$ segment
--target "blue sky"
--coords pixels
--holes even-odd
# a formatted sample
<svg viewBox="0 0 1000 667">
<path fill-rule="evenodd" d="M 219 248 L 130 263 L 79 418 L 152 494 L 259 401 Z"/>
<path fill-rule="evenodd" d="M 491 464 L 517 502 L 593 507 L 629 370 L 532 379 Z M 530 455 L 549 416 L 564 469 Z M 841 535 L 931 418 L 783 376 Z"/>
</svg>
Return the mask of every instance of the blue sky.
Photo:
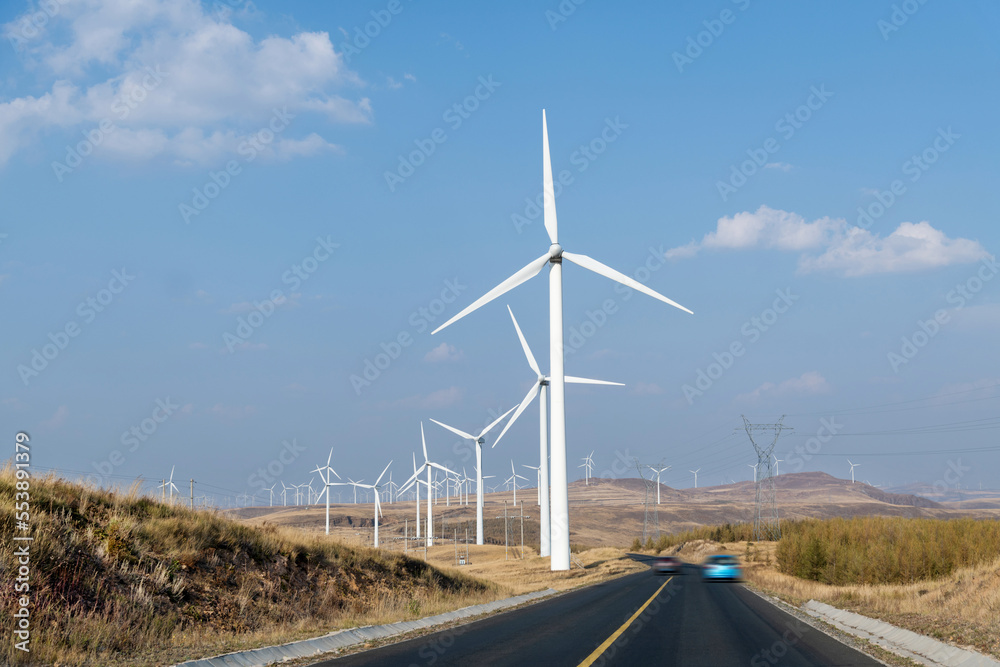
<svg viewBox="0 0 1000 667">
<path fill-rule="evenodd" d="M 611 475 L 633 456 L 674 465 L 662 481 L 686 488 L 700 466 L 699 486 L 747 478 L 754 458 L 739 417 L 794 426 L 776 447 L 782 470 L 822 470 L 846 478 L 846 456 L 862 460 L 861 478 L 892 485 L 914 480 L 996 488 L 1000 451 L 966 451 L 995 446 L 1000 317 L 995 276 L 998 138 L 995 119 L 1000 13 L 992 3 L 764 3 L 748 0 L 665 6 L 511 2 L 500 8 L 410 1 L 354 3 L 55 0 L 46 6 L 5 3 L 0 68 L 0 289 L 5 315 L 0 412 L 8 431 L 32 434 L 35 465 L 120 481 L 169 475 L 239 491 L 252 488 L 262 467 L 289 484 L 304 482 L 333 446 L 337 472 L 370 480 L 392 458 L 394 477 L 406 476 L 424 419 L 432 457 L 473 472 L 469 449 L 426 420 L 432 417 L 471 431 L 518 402 L 533 381 L 504 305 L 510 304 L 543 367 L 547 366 L 547 282 L 541 276 L 434 336 L 429 331 L 542 252 L 549 244 L 529 201 L 541 192 L 541 109 L 547 109 L 554 170 L 568 182 L 557 200 L 562 245 L 620 269 L 695 311 L 693 317 L 568 265 L 565 275 L 565 314 L 569 373 L 624 382 L 626 388 L 572 387 L 568 393 L 568 443 L 571 465 L 595 449 L 596 474 Z M 537 460 L 537 409 L 530 409 L 486 460 L 486 473 Z M 362 383 L 367 362 L 385 365 L 370 382 Z"/>
</svg>

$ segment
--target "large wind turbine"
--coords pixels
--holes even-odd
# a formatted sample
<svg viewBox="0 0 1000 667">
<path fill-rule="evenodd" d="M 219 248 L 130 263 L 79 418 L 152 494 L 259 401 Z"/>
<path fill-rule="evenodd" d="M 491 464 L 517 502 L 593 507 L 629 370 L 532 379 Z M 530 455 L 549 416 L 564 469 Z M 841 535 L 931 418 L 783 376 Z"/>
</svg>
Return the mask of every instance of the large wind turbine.
<svg viewBox="0 0 1000 667">
<path fill-rule="evenodd" d="M 690 470 L 688 471 L 694 474 L 694 488 L 696 489 L 698 488 L 697 483 L 697 477 L 698 473 L 700 470 L 700 468 L 696 470 Z"/>
<path fill-rule="evenodd" d="M 495 447 L 521 414 L 534 399 L 537 394 L 539 398 L 540 430 L 539 461 L 540 535 L 540 548 L 539 555 L 543 557 L 550 556 L 550 511 L 549 488 L 549 464 L 547 410 L 547 389 L 550 383 L 550 377 L 543 375 L 511 309 L 508 305 L 510 315 L 529 366 L 536 375 L 536 381 L 528 391 L 515 413 L 505 426 L 492 446 Z M 596 384 L 624 386 L 620 383 L 570 376 L 565 376 L 565 382 L 583 384 Z"/>
<path fill-rule="evenodd" d="M 484 436 L 516 408 L 512 408 L 483 429 L 477 437 L 433 419 L 431 421 L 463 438 L 474 442 L 476 450 L 477 505 L 476 509 L 477 525 L 477 545 L 483 545 L 483 497 L 484 493 L 482 469 L 482 457 L 485 440 Z"/>
<path fill-rule="evenodd" d="M 543 109 L 543 171 L 544 225 L 551 244 L 547 252 L 515 273 L 432 332 L 436 333 L 464 316 L 537 275 L 546 265 L 550 265 L 549 282 L 551 408 L 551 465 L 552 496 L 551 503 L 551 570 L 556 571 L 570 570 L 570 554 L 566 438 L 562 263 L 563 258 L 588 270 L 625 285 L 687 312 L 691 311 L 633 279 L 585 255 L 565 252 L 558 242 L 558 230 L 546 116 Z"/>
<path fill-rule="evenodd" d="M 856 464 L 852 463 L 849 459 L 847 459 L 850 466 L 850 470 L 852 478 L 852 484 L 856 483 L 855 482 L 854 472 L 854 468 L 860 466 L 860 464 Z"/>
</svg>

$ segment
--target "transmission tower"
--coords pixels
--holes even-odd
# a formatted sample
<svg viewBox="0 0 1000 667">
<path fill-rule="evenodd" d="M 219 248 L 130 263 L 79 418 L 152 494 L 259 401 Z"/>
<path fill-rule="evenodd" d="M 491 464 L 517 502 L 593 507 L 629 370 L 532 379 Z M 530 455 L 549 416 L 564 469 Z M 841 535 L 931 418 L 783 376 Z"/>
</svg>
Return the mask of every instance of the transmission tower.
<svg viewBox="0 0 1000 667">
<path fill-rule="evenodd" d="M 643 470 L 651 467 L 640 462 L 638 458 L 634 458 L 635 465 L 640 477 L 644 483 L 644 516 L 642 541 L 644 545 L 655 530 L 657 540 L 660 536 L 658 520 L 658 507 L 654 491 L 656 482 L 652 479 L 646 479 L 644 475 Z"/>
<path fill-rule="evenodd" d="M 754 538 L 758 541 L 775 541 L 780 539 L 780 526 L 775 495 L 775 467 L 773 451 L 780 433 L 784 430 L 792 430 L 782 424 L 784 416 L 775 424 L 752 424 L 743 416 L 745 430 L 758 456 L 757 479 L 755 487 Z M 754 438 L 754 432 L 773 433 L 773 439 L 766 445 L 759 444 Z"/>
</svg>

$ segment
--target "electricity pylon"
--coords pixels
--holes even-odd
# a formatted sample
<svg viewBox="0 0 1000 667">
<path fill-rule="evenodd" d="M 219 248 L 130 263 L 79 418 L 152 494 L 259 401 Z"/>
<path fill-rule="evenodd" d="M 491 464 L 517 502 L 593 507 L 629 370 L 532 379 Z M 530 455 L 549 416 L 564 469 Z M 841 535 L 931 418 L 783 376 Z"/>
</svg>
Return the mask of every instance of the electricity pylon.
<svg viewBox="0 0 1000 667">
<path fill-rule="evenodd" d="M 791 430 L 783 425 L 784 414 L 776 424 L 752 424 L 743 416 L 745 430 L 758 456 L 755 490 L 754 539 L 758 541 L 775 541 L 780 539 L 780 524 L 776 504 L 774 479 L 776 466 L 772 454 L 778 438 L 782 430 Z M 753 431 L 773 432 L 773 438 L 769 445 L 760 445 L 754 440 Z"/>
<path fill-rule="evenodd" d="M 658 522 L 658 505 L 653 490 L 656 483 L 652 478 L 646 479 L 642 470 L 652 467 L 639 462 L 638 458 L 633 458 L 640 477 L 644 483 L 644 517 L 642 541 L 644 545 L 651 536 L 654 529 L 656 534 L 656 539 L 659 539 L 660 533 Z M 652 503 L 652 510 L 650 506 Z"/>
</svg>

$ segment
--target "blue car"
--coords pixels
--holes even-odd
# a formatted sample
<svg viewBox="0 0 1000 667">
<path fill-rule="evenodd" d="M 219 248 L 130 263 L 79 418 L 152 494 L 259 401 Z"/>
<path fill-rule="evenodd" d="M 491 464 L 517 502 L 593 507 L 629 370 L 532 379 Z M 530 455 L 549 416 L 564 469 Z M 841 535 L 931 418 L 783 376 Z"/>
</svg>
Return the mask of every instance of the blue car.
<svg viewBox="0 0 1000 667">
<path fill-rule="evenodd" d="M 731 555 L 713 555 L 708 557 L 702 566 L 702 578 L 705 580 L 724 580 L 739 581 L 742 577 L 742 569 L 737 558 Z"/>
</svg>

